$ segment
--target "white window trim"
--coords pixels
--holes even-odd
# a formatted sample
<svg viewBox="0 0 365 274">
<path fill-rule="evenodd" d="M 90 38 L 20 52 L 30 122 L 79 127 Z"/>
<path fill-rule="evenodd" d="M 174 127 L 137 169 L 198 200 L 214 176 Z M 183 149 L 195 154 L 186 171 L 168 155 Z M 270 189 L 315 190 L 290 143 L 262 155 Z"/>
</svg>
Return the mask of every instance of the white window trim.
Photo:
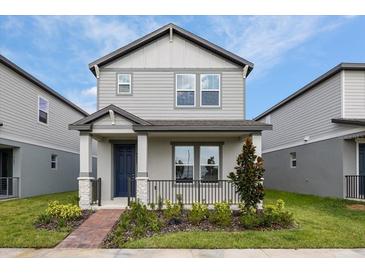
<svg viewBox="0 0 365 274">
<path fill-rule="evenodd" d="M 118 73 L 117 76 L 117 94 L 120 95 L 128 95 L 132 94 L 132 78 L 130 73 Z M 129 90 L 128 94 L 127 92 L 120 92 L 119 90 L 119 86 L 121 85 L 129 85 Z M 128 75 L 129 79 L 129 82 L 120 82 L 119 77 L 119 75 Z"/>
<path fill-rule="evenodd" d="M 216 73 L 206 73 L 204 74 L 200 74 L 200 107 L 205 108 L 216 108 L 221 106 L 221 75 Z M 202 85 L 202 77 L 207 75 L 217 75 L 218 77 L 218 84 L 219 82 L 218 91 L 218 105 L 203 105 L 202 102 L 202 97 L 203 91 L 212 91 L 217 91 L 217 89 L 205 89 L 203 90 Z"/>
<path fill-rule="evenodd" d="M 192 108 L 196 107 L 196 74 L 186 73 L 179 73 L 175 75 L 175 107 L 178 108 Z M 188 90 L 190 89 L 178 89 L 177 84 L 177 79 L 178 75 L 192 75 L 194 78 L 194 89 Z M 194 104 L 192 105 L 178 105 L 177 102 L 177 95 L 179 91 L 193 91 L 194 93 Z"/>
<path fill-rule="evenodd" d="M 51 154 L 51 169 L 53 170 L 57 170 L 58 168 L 58 155 L 56 154 Z M 55 163 L 55 168 L 52 167 L 52 163 Z M 55 160 L 53 162 L 52 157 L 53 156 L 55 156 Z"/>
<path fill-rule="evenodd" d="M 49 110 L 50 105 L 49 103 L 49 99 L 48 101 L 45 97 L 38 95 L 38 105 L 37 109 L 38 107 L 37 116 L 37 122 L 40 124 L 44 125 L 48 125 L 49 123 L 49 117 L 50 119 Z M 41 121 L 40 121 L 39 117 L 40 105 L 40 99 L 45 100 L 47 103 L 47 112 L 46 110 L 47 116 L 47 122 L 45 123 Z"/>
<path fill-rule="evenodd" d="M 219 182 L 220 178 L 220 160 L 221 162 L 220 155 L 220 146 L 218 145 L 200 145 L 199 148 L 199 180 L 202 180 L 201 167 L 204 166 L 216 166 L 218 169 L 217 179 Z M 201 164 L 201 148 L 203 147 L 217 147 L 218 149 L 218 164 Z"/>
<path fill-rule="evenodd" d="M 192 174 L 192 181 L 193 181 L 195 177 L 194 178 L 195 173 L 194 175 L 195 164 L 194 160 L 195 156 L 195 146 L 193 145 L 175 145 L 174 148 L 174 160 L 173 158 L 174 164 L 174 172 L 173 177 L 174 175 L 174 180 L 176 181 L 178 180 L 176 176 L 176 167 L 179 166 L 191 166 L 192 168 L 193 173 Z M 192 164 L 176 164 L 176 147 L 192 147 L 193 149 L 193 151 Z"/>
<path fill-rule="evenodd" d="M 291 152 L 289 153 L 290 157 L 290 168 L 296 168 L 297 166 L 297 157 L 296 152 Z M 296 163 L 296 164 L 294 167 L 293 162 L 294 160 Z M 293 154 L 295 153 L 295 158 L 293 158 Z"/>
</svg>

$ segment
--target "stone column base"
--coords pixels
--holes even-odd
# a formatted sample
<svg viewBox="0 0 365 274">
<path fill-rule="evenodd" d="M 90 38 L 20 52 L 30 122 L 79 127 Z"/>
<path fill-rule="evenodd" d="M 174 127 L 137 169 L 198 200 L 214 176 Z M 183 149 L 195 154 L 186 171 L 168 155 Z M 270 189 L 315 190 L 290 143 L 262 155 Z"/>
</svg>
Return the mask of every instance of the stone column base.
<svg viewBox="0 0 365 274">
<path fill-rule="evenodd" d="M 83 209 L 89 209 L 91 208 L 92 196 L 92 185 L 91 187 L 92 181 L 95 179 L 92 177 L 80 177 L 76 179 L 78 179 L 79 191 L 79 198 L 80 198 L 79 202 L 79 206 Z"/>
<path fill-rule="evenodd" d="M 148 200 L 147 199 L 147 194 L 148 196 L 147 189 L 147 185 L 148 177 L 136 177 L 136 196 L 139 201 L 143 204 L 147 205 Z"/>
</svg>

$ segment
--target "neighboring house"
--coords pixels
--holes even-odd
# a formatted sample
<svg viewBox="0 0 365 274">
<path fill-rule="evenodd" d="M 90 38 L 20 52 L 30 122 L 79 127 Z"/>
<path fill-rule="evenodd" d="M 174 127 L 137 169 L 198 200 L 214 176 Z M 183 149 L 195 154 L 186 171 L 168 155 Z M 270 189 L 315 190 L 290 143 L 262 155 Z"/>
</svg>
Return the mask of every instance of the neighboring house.
<svg viewBox="0 0 365 274">
<path fill-rule="evenodd" d="M 229 186 L 224 183 L 229 172 L 233 171 L 245 137 L 252 135 L 259 156 L 261 152 L 261 130 L 270 129 L 270 125 L 245 119 L 245 79 L 253 68 L 253 64 L 173 24 L 169 24 L 93 62 L 88 66 L 97 79 L 97 112 L 70 125 L 70 129 L 80 130 L 80 176 L 79 181 L 80 203 L 81 207 L 90 207 L 92 187 L 91 143 L 93 139 L 97 141 L 97 177 L 101 179 L 101 205 L 121 205 L 127 196 L 136 197 L 145 203 L 157 202 L 158 198 L 165 199 L 175 199 L 179 193 L 185 203 L 201 200 L 210 201 L 218 201 L 217 195 L 228 197 Z M 217 198 L 207 197 L 214 194 Z M 201 191 L 205 191 L 204 198 Z"/>
<path fill-rule="evenodd" d="M 273 131 L 263 133 L 263 154 L 265 161 L 265 186 L 288 191 L 326 196 L 346 198 L 365 198 L 364 176 L 365 172 L 365 64 L 355 63 L 341 63 L 254 119 L 273 124 Z"/>
<path fill-rule="evenodd" d="M 0 198 L 15 197 L 25 197 L 49 193 L 68 191 L 77 189 L 77 180 L 79 168 L 79 137 L 77 133 L 68 131 L 68 124 L 89 115 L 87 113 L 4 57 L 0 55 L 0 191 Z"/>
</svg>

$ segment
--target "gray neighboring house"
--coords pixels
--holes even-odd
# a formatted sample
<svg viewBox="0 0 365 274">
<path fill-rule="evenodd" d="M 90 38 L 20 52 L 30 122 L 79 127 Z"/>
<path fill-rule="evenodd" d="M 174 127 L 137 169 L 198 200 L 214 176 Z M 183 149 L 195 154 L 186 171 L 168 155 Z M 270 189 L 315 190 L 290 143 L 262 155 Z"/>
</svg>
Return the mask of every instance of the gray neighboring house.
<svg viewBox="0 0 365 274">
<path fill-rule="evenodd" d="M 126 205 L 127 197 L 140 199 L 144 203 L 156 203 L 159 197 L 163 199 L 175 199 L 180 194 L 184 203 L 201 200 L 209 203 L 230 197 L 235 194 L 226 181 L 228 173 L 234 170 L 237 155 L 241 152 L 243 138 L 251 135 L 257 148 L 257 153 L 261 155 L 261 131 L 272 127 L 264 123 L 245 119 L 245 80 L 253 68 L 252 63 L 224 49 L 173 24 L 169 24 L 93 62 L 88 66 L 97 79 L 97 112 L 70 125 L 70 129 L 80 131 L 80 171 L 79 184 L 80 206 L 88 209 L 93 201 L 93 168 L 91 162 L 92 140 L 97 140 L 97 178 L 101 180 L 101 198 L 98 199 L 103 207 L 121 207 Z"/>
<path fill-rule="evenodd" d="M 68 191 L 77 189 L 77 179 L 79 168 L 79 137 L 77 132 L 68 131 L 68 124 L 76 120 L 86 117 L 88 114 L 77 106 L 69 101 L 0 54 L 0 191 L 0 198 L 15 197 L 26 197 L 43 194 Z"/>
<path fill-rule="evenodd" d="M 265 185 L 268 187 L 287 191 L 344 198 L 365 199 L 365 193 L 365 63 L 341 63 L 260 115 L 255 120 L 273 124 L 273 131 L 263 132 L 263 154 L 265 162 Z"/>
</svg>

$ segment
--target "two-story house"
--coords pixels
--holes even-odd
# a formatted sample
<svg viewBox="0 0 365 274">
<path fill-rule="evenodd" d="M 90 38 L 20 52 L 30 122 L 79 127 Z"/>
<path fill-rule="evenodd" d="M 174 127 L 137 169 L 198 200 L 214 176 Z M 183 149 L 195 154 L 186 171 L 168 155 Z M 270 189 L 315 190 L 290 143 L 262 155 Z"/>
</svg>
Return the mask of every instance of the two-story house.
<svg viewBox="0 0 365 274">
<path fill-rule="evenodd" d="M 365 199 L 365 64 L 357 63 L 341 63 L 305 86 L 290 96 L 255 118 L 255 120 L 267 122 L 273 125 L 273 131 L 263 133 L 263 154 L 265 161 L 265 186 L 288 191 L 327 196 Z"/>
<path fill-rule="evenodd" d="M 68 127 L 69 123 L 89 115 L 77 106 L 0 54 L 0 199 L 12 197 L 25 197 L 49 193 L 69 191 L 77 189 L 77 179 L 79 171 L 79 137 L 77 132 L 69 132 Z"/>
<path fill-rule="evenodd" d="M 232 53 L 173 24 L 169 24 L 91 63 L 90 69 L 97 79 L 97 112 L 70 125 L 70 129 L 80 130 L 80 172 L 79 183 L 80 203 L 81 207 L 90 207 L 91 197 L 92 166 L 91 161 L 91 145 L 93 139 L 97 141 L 97 177 L 101 179 L 101 197 L 102 205 L 116 205 L 121 206 L 126 197 L 131 195 L 146 203 L 157 202 L 157 198 L 164 199 L 168 198 L 175 199 L 170 193 L 179 194 L 186 204 L 194 200 L 218 200 L 208 196 L 223 194 L 223 188 L 228 187 L 221 182 L 227 179 L 228 173 L 234 170 L 236 159 L 242 148 L 242 140 L 251 134 L 258 154 L 261 154 L 261 131 L 272 127 L 264 123 L 245 119 L 245 80 L 253 68 L 252 63 Z M 205 188 L 219 190 L 215 193 L 208 192 L 202 197 L 200 184 L 205 183 Z"/>
</svg>

